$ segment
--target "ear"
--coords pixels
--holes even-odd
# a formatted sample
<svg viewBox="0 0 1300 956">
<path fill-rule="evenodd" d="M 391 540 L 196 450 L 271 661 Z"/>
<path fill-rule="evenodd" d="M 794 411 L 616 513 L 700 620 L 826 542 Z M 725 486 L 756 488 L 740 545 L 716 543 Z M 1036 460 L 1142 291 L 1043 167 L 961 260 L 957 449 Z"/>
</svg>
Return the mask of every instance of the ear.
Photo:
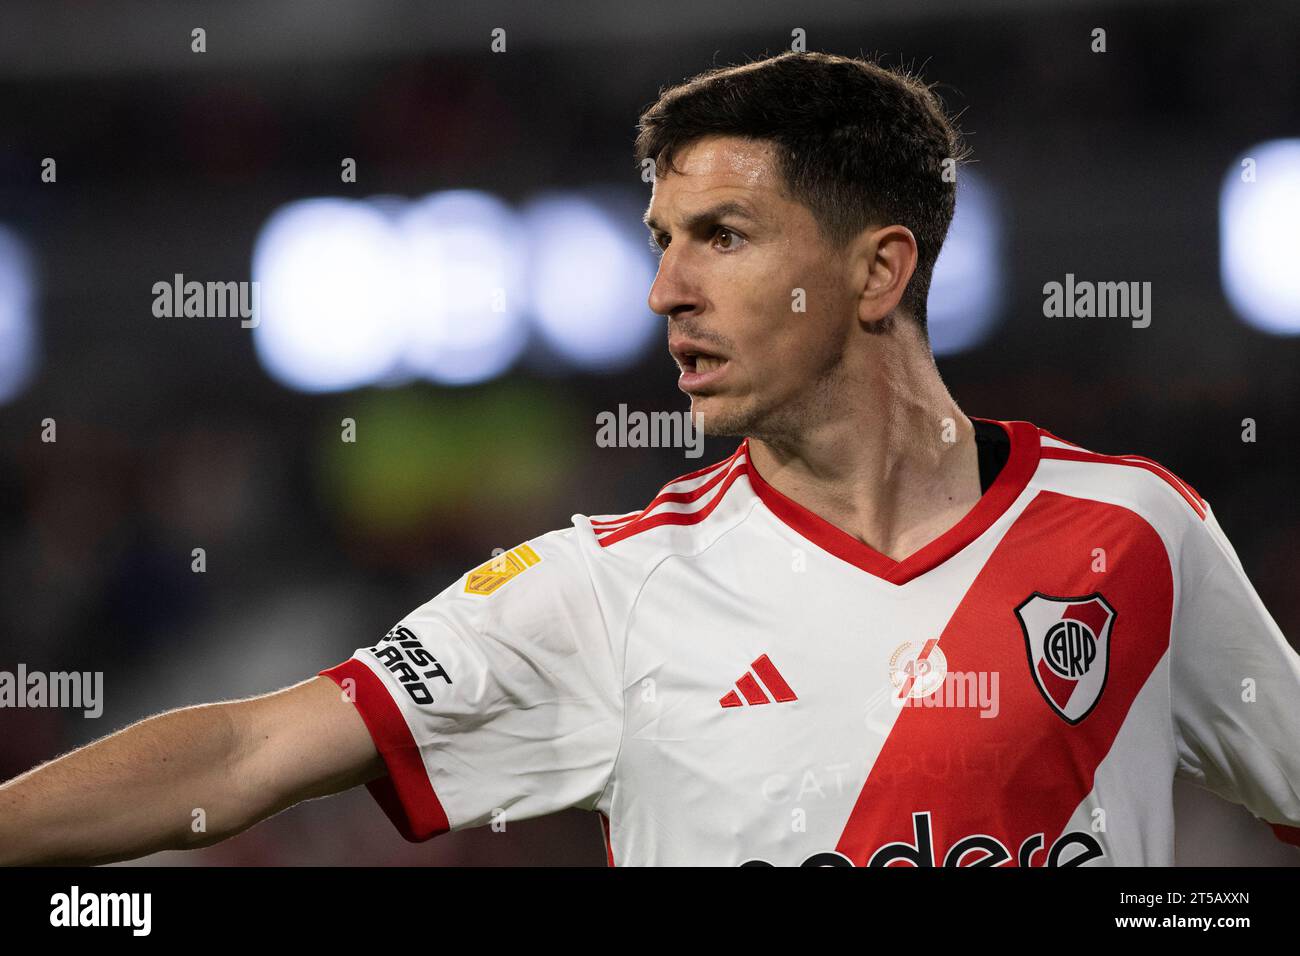
<svg viewBox="0 0 1300 956">
<path fill-rule="evenodd" d="M 904 226 L 895 224 L 865 231 L 853 244 L 854 256 L 851 267 L 858 296 L 858 320 L 871 331 L 887 331 L 892 325 L 892 318 L 915 270 L 918 259 L 917 243 L 912 232 Z"/>
</svg>

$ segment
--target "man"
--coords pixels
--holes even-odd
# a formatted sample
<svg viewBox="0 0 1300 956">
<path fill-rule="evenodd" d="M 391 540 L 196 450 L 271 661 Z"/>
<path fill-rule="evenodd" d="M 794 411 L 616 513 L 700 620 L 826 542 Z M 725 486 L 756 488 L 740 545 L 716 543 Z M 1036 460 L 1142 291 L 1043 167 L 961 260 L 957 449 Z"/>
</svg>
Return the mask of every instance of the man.
<svg viewBox="0 0 1300 956">
<path fill-rule="evenodd" d="M 1025 422 L 968 419 L 943 387 L 927 343 L 924 306 L 932 270 L 953 214 L 959 139 L 927 86 L 860 60 L 794 53 L 705 74 L 667 92 L 642 116 L 637 157 L 655 168 L 647 225 L 663 256 L 648 301 L 668 322 L 668 343 L 693 410 L 711 433 L 745 438 L 727 460 L 672 481 L 643 509 L 619 516 L 574 516 L 572 527 L 542 535 L 468 573 L 346 662 L 274 695 L 165 713 L 38 768 L 0 788 L 0 860 L 91 863 L 218 841 L 295 802 L 365 783 L 407 839 L 579 807 L 600 813 L 610 864 L 1051 865 L 1173 863 L 1172 780 L 1185 777 L 1247 807 L 1289 838 L 1300 821 L 1300 663 L 1254 592 L 1206 502 L 1185 482 L 1143 457 L 1095 455 Z M 192 810 L 206 810 L 207 833 L 191 832 Z"/>
</svg>

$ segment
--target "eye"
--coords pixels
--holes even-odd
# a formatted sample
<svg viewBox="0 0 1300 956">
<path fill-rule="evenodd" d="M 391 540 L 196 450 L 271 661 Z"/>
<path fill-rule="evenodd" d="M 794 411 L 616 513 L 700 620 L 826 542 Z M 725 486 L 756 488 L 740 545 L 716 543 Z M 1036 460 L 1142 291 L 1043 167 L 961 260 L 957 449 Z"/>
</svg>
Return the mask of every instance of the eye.
<svg viewBox="0 0 1300 956">
<path fill-rule="evenodd" d="M 671 240 L 665 235 L 650 235 L 649 242 L 651 248 L 656 254 L 660 254 L 664 251 Z"/>
<path fill-rule="evenodd" d="M 739 243 L 744 241 L 741 236 L 729 228 L 724 226 L 718 226 L 714 233 L 715 242 L 722 236 L 728 237 L 728 241 L 720 247 L 725 251 L 731 251 L 739 247 Z"/>
</svg>

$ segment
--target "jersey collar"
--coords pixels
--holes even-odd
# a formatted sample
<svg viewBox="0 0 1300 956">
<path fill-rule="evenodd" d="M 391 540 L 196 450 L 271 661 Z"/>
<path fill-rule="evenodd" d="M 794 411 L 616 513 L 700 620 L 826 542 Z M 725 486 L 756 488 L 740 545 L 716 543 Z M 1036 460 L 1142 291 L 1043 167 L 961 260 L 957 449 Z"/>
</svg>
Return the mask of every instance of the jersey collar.
<svg viewBox="0 0 1300 956">
<path fill-rule="evenodd" d="M 776 490 L 759 475 L 750 458 L 747 437 L 741 444 L 748 479 L 755 493 L 779 520 L 820 548 L 864 571 L 896 585 L 902 585 L 940 565 L 980 536 L 1007 510 L 1025 488 L 1037 467 L 1040 455 L 1040 438 L 1038 428 L 1029 422 L 971 418 L 977 421 L 989 421 L 1002 427 L 1009 434 L 1011 450 L 1007 461 L 992 484 L 968 513 L 949 530 L 899 562 L 877 551 Z"/>
</svg>

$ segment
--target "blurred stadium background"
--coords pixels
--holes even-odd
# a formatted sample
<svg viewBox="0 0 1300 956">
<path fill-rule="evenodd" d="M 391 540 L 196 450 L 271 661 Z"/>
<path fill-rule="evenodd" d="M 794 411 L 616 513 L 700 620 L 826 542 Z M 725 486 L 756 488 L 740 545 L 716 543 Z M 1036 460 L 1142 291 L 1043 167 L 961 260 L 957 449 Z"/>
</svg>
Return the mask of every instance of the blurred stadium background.
<svg viewBox="0 0 1300 956">
<path fill-rule="evenodd" d="M 586 513 L 626 512 L 644 504 L 667 479 L 729 454 L 735 442 L 711 439 L 700 461 L 671 450 L 597 448 L 594 420 L 600 410 L 685 408 L 657 320 L 644 304 L 655 265 L 638 218 L 650 194 L 630 159 L 636 117 L 661 88 L 706 68 L 782 51 L 801 27 L 810 50 L 874 54 L 925 70 L 976 151 L 930 302 L 941 372 L 969 414 L 1030 420 L 1096 451 L 1154 456 L 1209 498 L 1265 603 L 1293 642 L 1300 633 L 1300 285 L 1300 77 L 1294 57 L 1300 10 L 1295 4 L 899 0 L 879 3 L 432 4 L 396 2 L 94 4 L 69 0 L 6 0 L 0 29 L 0 669 L 104 670 L 104 716 L 54 709 L 0 711 L 0 780 L 160 709 L 275 690 L 347 657 L 492 553 Z M 295 808 L 218 847 L 144 861 L 173 864 L 603 864 L 598 818 L 579 811 L 407 845 L 362 789 Z M 1296 865 L 1300 858 L 1246 811 L 1179 785 L 1179 863 Z M 1042 285 L 1077 278 L 1152 282 L 1153 320 L 1043 318 Z M 155 317 L 153 285 L 192 280 L 262 282 L 262 324 L 245 330 L 235 318 Z M 509 291 L 505 312 L 468 304 L 460 286 L 484 278 Z M 1260 162 L 1256 193 L 1234 192 L 1245 156 Z M 1089 52 L 1093 28 L 1107 30 L 1107 53 Z M 357 183 L 339 181 L 343 158 L 357 160 Z M 357 443 L 341 443 L 342 419 L 357 420 Z M 190 572 L 194 547 L 206 549 L 207 573 Z M 190 52 L 193 28 L 206 30 L 207 53 Z M 57 160 L 57 183 L 41 182 L 44 158 Z M 40 441 L 45 418 L 56 420 L 58 443 Z M 491 53 L 492 29 L 505 29 L 506 52 Z M 1258 441 L 1240 440 L 1245 418 L 1257 421 Z"/>
</svg>

